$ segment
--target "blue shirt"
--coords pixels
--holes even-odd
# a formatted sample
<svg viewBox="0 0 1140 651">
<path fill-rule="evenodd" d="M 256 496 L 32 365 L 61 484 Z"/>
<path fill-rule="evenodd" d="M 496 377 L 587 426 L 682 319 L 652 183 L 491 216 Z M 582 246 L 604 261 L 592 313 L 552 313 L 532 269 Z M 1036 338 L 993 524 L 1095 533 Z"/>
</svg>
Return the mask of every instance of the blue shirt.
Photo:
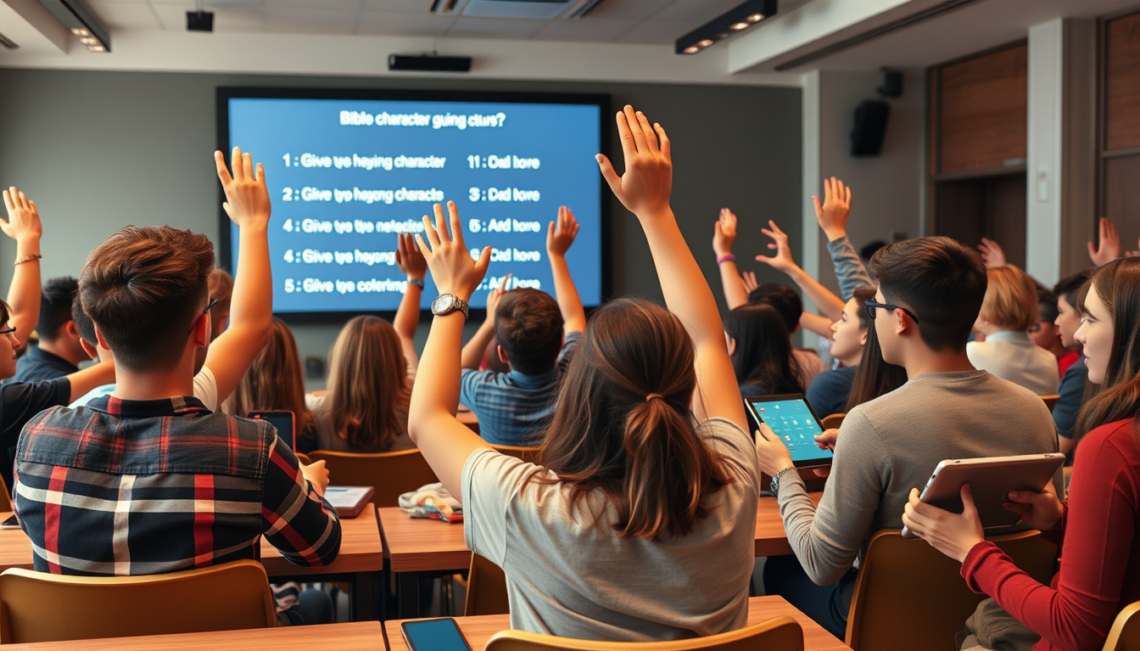
<svg viewBox="0 0 1140 651">
<path fill-rule="evenodd" d="M 564 345 L 555 367 L 541 375 L 529 375 L 513 370 L 507 373 L 466 369 L 462 371 L 460 401 L 478 417 L 480 434 L 487 442 L 496 445 L 533 446 L 539 443 L 534 437 L 545 427 L 553 413 L 562 377 L 579 344 L 582 333 L 574 332 L 566 335 Z"/>
<path fill-rule="evenodd" d="M 1084 355 L 1068 368 L 1060 382 L 1058 393 L 1059 397 L 1052 413 L 1059 435 L 1066 438 L 1073 439 L 1075 423 L 1079 411 L 1082 405 L 1088 372 Z"/>
<path fill-rule="evenodd" d="M 854 381 L 857 367 L 851 366 L 828 371 L 817 376 L 808 389 L 806 396 L 808 402 L 817 415 L 821 418 L 834 414 L 844 413 Z"/>
<path fill-rule="evenodd" d="M 78 371 L 78 367 L 65 359 L 53 353 L 48 352 L 37 346 L 32 346 L 17 362 L 17 372 L 15 376 L 6 382 L 6 384 L 35 382 L 51 380 L 69 375 Z"/>
</svg>

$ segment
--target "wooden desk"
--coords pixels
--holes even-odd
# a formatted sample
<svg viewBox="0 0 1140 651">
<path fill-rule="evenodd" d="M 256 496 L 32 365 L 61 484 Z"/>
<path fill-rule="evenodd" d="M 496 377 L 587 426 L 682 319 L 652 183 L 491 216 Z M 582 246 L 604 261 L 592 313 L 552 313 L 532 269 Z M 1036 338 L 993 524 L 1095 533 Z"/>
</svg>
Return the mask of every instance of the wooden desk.
<svg viewBox="0 0 1140 651">
<path fill-rule="evenodd" d="M 217 651 L 230 649 L 245 651 L 258 648 L 272 648 L 276 651 L 309 651 L 326 648 L 341 651 L 377 651 L 383 643 L 383 629 L 378 621 L 276 628 L 136 637 L 4 645 L 4 650 L 69 651 L 75 649 L 87 651 L 131 651 L 154 650 Z"/>
<path fill-rule="evenodd" d="M 302 567 L 291 564 L 271 545 L 262 538 L 261 543 L 261 561 L 269 578 L 281 581 L 295 579 L 307 582 L 347 580 L 352 586 L 351 601 L 355 620 L 362 621 L 374 618 L 374 574 L 384 569 L 384 555 L 377 514 L 374 508 L 367 509 L 357 518 L 341 519 L 342 535 L 341 547 L 337 559 L 326 567 Z M 0 571 L 12 568 L 33 569 L 33 554 L 29 540 L 21 529 L 0 530 Z M 0 520 L 10 517 L 10 513 L 0 513 Z"/>
<path fill-rule="evenodd" d="M 406 618 L 419 617 L 419 572 L 433 572 L 461 571 L 469 568 L 471 555 L 465 544 L 463 523 L 452 524 L 435 520 L 411 518 L 398 507 L 379 508 L 380 525 L 385 544 L 384 549 L 390 571 L 397 575 L 400 616 Z"/>
<path fill-rule="evenodd" d="M 750 597 L 748 625 L 754 625 L 776 617 L 785 616 L 791 617 L 799 622 L 804 632 L 804 651 L 850 651 L 852 650 L 782 598 L 777 596 Z M 499 631 L 509 629 L 509 615 L 490 615 L 486 616 L 456 618 L 457 623 L 474 650 L 481 651 L 492 636 Z M 389 651 L 409 651 L 401 632 L 400 626 L 402 619 L 385 622 L 384 627 Z"/>
<path fill-rule="evenodd" d="M 788 542 L 776 497 L 763 496 L 759 498 L 755 538 L 755 556 L 759 557 L 789 555 L 793 552 Z M 808 494 L 814 505 L 818 506 L 823 494 L 822 492 L 814 492 Z"/>
</svg>

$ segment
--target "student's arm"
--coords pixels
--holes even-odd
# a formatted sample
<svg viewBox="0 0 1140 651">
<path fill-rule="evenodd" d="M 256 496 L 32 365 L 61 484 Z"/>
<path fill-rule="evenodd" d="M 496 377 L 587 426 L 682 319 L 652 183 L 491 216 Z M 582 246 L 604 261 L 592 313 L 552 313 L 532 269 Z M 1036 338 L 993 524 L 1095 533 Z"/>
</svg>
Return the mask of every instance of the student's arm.
<svg viewBox="0 0 1140 651">
<path fill-rule="evenodd" d="M 40 253 L 40 243 L 42 228 L 35 202 L 27 199 L 26 195 L 14 186 L 2 192 L 8 220 L 0 219 L 0 230 L 16 242 L 16 261 L 26 261 L 15 265 L 7 299 L 12 312 L 9 316 L 9 325 L 16 329 L 14 335 L 18 341 L 25 342 L 36 327 L 40 311 L 41 291 L 40 263 L 37 257 Z"/>
<path fill-rule="evenodd" d="M 426 277 L 427 265 L 411 234 L 398 234 L 398 245 L 396 253 L 396 261 L 399 268 L 407 275 L 408 281 L 393 323 L 394 328 L 406 348 L 410 346 L 418 326 L 423 288 L 412 281 L 423 282 Z"/>
<path fill-rule="evenodd" d="M 827 246 L 838 280 L 842 296 L 845 300 L 849 299 L 857 288 L 875 286 L 865 268 L 862 261 L 847 237 L 846 230 L 850 212 L 851 200 L 851 190 L 837 178 L 824 179 L 825 199 L 822 205 L 817 197 L 812 197 L 818 222 L 828 240 Z"/>
<path fill-rule="evenodd" d="M 98 387 L 115 382 L 115 368 L 113 360 L 96 363 L 84 369 L 77 371 L 66 376 L 71 386 L 69 403 L 73 402 Z"/>
<path fill-rule="evenodd" d="M 462 311 L 457 310 L 448 314 L 434 316 L 411 397 L 409 412 L 409 434 L 441 482 L 456 499 L 462 501 L 461 486 L 462 468 L 473 451 L 488 445 L 455 417 L 459 397 L 462 341 L 464 318 Z M 417 242 L 427 261 L 435 283 L 441 294 L 453 294 L 463 301 L 468 301 L 485 276 L 490 260 L 490 247 L 485 247 L 477 261 L 473 260 L 464 243 L 458 212 L 454 202 L 448 202 L 450 224 L 441 205 L 435 204 L 435 224 L 425 215 L 425 236 L 416 235 Z"/>
<path fill-rule="evenodd" d="M 227 169 L 222 152 L 215 152 L 217 172 L 226 194 L 226 202 L 223 207 L 230 218 L 239 228 L 239 246 L 237 268 L 231 303 L 229 326 L 210 346 L 205 365 L 213 373 L 217 388 L 217 400 L 219 404 L 229 397 L 271 336 L 272 322 L 272 283 L 267 232 L 271 207 L 262 164 L 257 163 L 255 175 L 250 153 L 242 154 L 240 148 L 234 147 L 232 160 L 233 176 Z"/>
<path fill-rule="evenodd" d="M 336 559 L 341 545 L 341 525 L 334 508 L 325 501 L 322 494 L 328 480 L 323 460 L 302 468 L 294 454 L 282 439 L 276 438 L 266 469 L 263 485 L 261 510 L 263 532 L 266 538 L 291 564 L 302 566 L 326 566 Z M 317 485 L 306 476 L 311 474 Z"/>
<path fill-rule="evenodd" d="M 727 208 L 723 208 L 714 227 L 713 249 L 717 258 L 722 287 L 728 309 L 731 310 L 746 304 L 749 292 L 739 271 L 732 253 L 732 249 L 737 233 L 737 216 Z"/>
<path fill-rule="evenodd" d="M 494 335 L 494 324 L 497 307 L 503 296 L 507 292 L 511 278 L 511 273 L 502 279 L 500 284 L 488 293 L 487 304 L 485 319 L 477 331 L 463 348 L 461 354 L 461 369 L 478 370 L 480 366 L 487 348 Z"/>
<path fill-rule="evenodd" d="M 572 278 L 565 257 L 567 251 L 573 243 L 579 230 L 579 225 L 571 211 L 563 205 L 559 210 L 557 224 L 550 221 L 547 238 L 547 250 L 552 270 L 556 297 L 564 322 L 564 330 L 566 334 L 585 331 L 587 323 L 586 316 L 580 297 Z"/>
<path fill-rule="evenodd" d="M 1120 258 L 1122 248 L 1119 235 L 1113 222 L 1106 218 L 1100 218 L 1099 223 L 1099 237 L 1098 244 L 1094 245 L 1091 241 L 1087 243 L 1088 251 L 1092 262 L 1099 267 Z"/>
<path fill-rule="evenodd" d="M 667 307 L 680 319 L 693 341 L 696 357 L 697 392 L 694 396 L 694 410 L 698 419 L 724 417 L 747 431 L 748 425 L 732 365 L 727 350 L 722 323 L 713 294 L 679 229 L 669 203 L 672 179 L 671 144 L 661 125 L 651 125 L 643 114 L 628 106 L 616 116 L 625 162 L 625 174 L 619 177 L 608 158 L 601 154 L 597 156 L 602 174 L 623 205 L 637 216 L 645 232 L 655 264 Z"/>
<path fill-rule="evenodd" d="M 768 228 L 761 230 L 764 234 L 773 239 L 773 243 L 769 243 L 768 248 L 776 250 L 776 255 L 771 257 L 759 255 L 755 259 L 783 272 L 791 278 L 829 320 L 827 333 L 819 333 L 825 336 L 830 336 L 830 323 L 841 319 L 845 302 L 825 287 L 796 264 L 792 256 L 787 235 L 770 219 Z"/>
</svg>

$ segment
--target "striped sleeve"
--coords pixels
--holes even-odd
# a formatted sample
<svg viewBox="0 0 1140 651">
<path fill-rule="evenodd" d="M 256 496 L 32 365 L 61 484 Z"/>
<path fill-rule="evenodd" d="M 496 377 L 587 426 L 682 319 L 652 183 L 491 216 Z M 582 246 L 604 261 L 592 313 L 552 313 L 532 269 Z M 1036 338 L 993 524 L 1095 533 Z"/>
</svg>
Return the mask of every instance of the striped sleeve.
<svg viewBox="0 0 1140 651">
<path fill-rule="evenodd" d="M 300 471 L 299 464 L 294 454 L 282 440 L 274 436 L 268 465 L 265 473 L 262 503 L 263 532 L 266 538 L 289 562 L 302 566 L 325 566 L 334 561 L 340 549 L 341 537 L 340 523 L 333 507 L 318 494 Z"/>
</svg>

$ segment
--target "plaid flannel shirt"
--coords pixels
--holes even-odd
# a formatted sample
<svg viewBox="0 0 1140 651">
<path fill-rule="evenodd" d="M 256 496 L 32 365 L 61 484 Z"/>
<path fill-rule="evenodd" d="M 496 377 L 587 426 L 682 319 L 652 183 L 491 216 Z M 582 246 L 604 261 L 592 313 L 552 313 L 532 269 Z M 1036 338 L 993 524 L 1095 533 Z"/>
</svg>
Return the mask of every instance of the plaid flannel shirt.
<svg viewBox="0 0 1140 651">
<path fill-rule="evenodd" d="M 79 408 L 53 407 L 30 420 L 20 436 L 16 459 L 15 506 L 21 526 L 32 541 L 35 569 L 46 572 L 85 575 L 147 575 L 213 565 L 239 559 L 258 559 L 262 534 L 293 564 L 318 567 L 334 560 L 339 551 L 342 530 L 334 509 L 316 493 L 300 471 L 296 457 L 268 423 L 211 412 L 193 396 L 149 401 L 125 401 L 108 395 Z"/>
</svg>

